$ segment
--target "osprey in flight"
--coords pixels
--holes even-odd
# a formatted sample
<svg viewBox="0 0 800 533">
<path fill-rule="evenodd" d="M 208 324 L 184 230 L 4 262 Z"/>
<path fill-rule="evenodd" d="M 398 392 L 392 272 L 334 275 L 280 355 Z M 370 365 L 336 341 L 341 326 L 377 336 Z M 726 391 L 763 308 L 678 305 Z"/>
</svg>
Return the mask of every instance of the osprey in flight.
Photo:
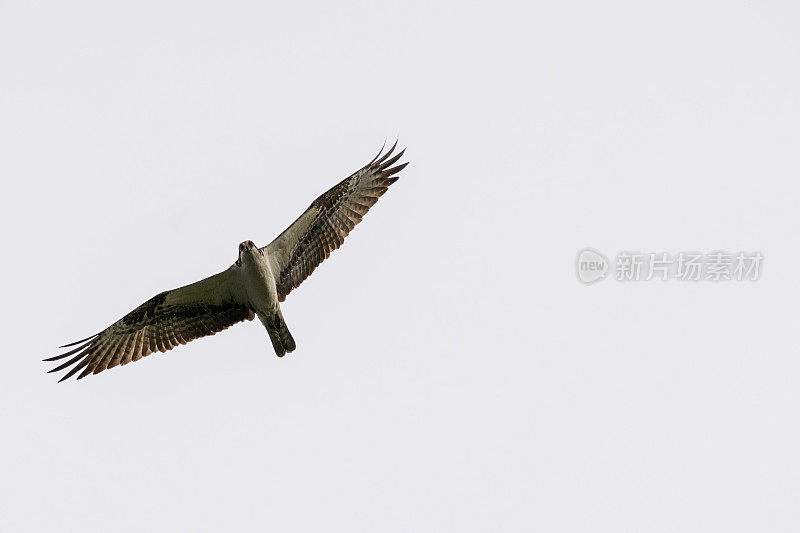
<svg viewBox="0 0 800 533">
<path fill-rule="evenodd" d="M 194 339 L 214 334 L 244 320 L 252 320 L 256 315 L 266 329 L 276 353 L 280 358 L 297 347 L 286 325 L 279 305 L 293 289 L 299 286 L 330 253 L 341 245 L 348 234 L 399 176 L 395 176 L 409 163 L 395 165 L 405 150 L 390 158 L 396 146 L 396 142 L 388 152 L 379 154 L 365 166 L 327 191 L 313 202 L 297 220 L 267 246 L 259 248 L 250 240 L 240 243 L 237 261 L 227 270 L 195 283 L 156 295 L 98 334 L 61 347 L 73 347 L 68 352 L 44 360 L 53 361 L 71 358 L 48 372 L 56 372 L 72 367 L 59 381 L 65 380 L 80 371 L 79 379 L 119 365 L 125 365 L 157 351 L 164 352 Z"/>
</svg>

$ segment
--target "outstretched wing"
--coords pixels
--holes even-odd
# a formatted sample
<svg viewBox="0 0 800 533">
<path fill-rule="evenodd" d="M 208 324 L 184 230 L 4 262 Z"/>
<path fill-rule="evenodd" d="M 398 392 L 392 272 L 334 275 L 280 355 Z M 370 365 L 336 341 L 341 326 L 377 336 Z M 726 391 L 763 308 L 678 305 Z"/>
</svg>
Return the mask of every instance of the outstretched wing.
<svg viewBox="0 0 800 533">
<path fill-rule="evenodd" d="M 72 366 L 61 382 L 83 369 L 78 379 L 101 372 L 106 369 L 136 361 L 156 351 L 164 352 L 194 339 L 214 334 L 244 320 L 252 320 L 254 316 L 235 272 L 232 267 L 225 271 L 187 286 L 160 293 L 135 309 L 100 333 L 81 341 L 66 345 L 61 348 L 77 346 L 66 353 L 49 358 L 44 361 L 54 361 L 74 356 L 49 372 L 57 372 Z"/>
<path fill-rule="evenodd" d="M 332 251 L 340 247 L 347 235 L 377 201 L 398 178 L 396 174 L 406 167 L 408 162 L 392 167 L 403 154 L 405 149 L 389 159 L 396 146 L 396 142 L 387 153 L 382 155 L 383 150 L 367 165 L 339 183 L 315 200 L 297 220 L 264 249 L 270 259 L 272 270 L 275 275 L 279 300 L 284 301 L 287 295 L 304 281 L 322 261 L 329 257 Z"/>
</svg>

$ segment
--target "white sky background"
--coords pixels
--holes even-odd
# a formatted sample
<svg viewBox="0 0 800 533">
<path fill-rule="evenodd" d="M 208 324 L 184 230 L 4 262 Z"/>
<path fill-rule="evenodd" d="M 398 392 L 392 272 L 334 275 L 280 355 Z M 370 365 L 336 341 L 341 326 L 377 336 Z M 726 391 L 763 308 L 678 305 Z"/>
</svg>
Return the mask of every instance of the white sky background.
<svg viewBox="0 0 800 533">
<path fill-rule="evenodd" d="M 254 527 L 304 531 L 797 531 L 800 526 L 800 363 L 797 340 L 800 137 L 798 7 L 792 3 L 556 3 L 500 5 L 426 2 L 329 4 L 153 2 L 2 2 L 0 8 L 0 160 L 4 295 L 0 427 L 0 529 L 4 531 L 103 530 L 241 530 Z M 370 159 L 384 140 L 399 136 L 411 165 L 345 242 L 282 306 L 299 349 L 288 358 L 276 359 L 263 326 L 256 321 L 82 381 L 58 384 L 41 358 L 57 353 L 56 347 L 102 329 L 156 293 L 228 268 L 245 238 L 266 245 L 318 195 Z M 574 257 L 586 245 L 605 251 L 759 250 L 766 256 L 762 279 L 756 283 L 604 282 L 588 287 L 575 280 Z"/>
</svg>

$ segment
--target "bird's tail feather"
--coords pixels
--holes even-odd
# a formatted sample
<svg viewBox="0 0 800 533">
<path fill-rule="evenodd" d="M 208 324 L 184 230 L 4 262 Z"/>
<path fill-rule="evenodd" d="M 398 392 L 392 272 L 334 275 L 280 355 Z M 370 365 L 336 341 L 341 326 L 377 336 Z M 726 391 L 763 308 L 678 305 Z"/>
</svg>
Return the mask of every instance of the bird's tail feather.
<svg viewBox="0 0 800 533">
<path fill-rule="evenodd" d="M 278 312 L 269 317 L 265 318 L 259 317 L 266 328 L 276 353 L 280 357 L 284 356 L 287 352 L 291 352 L 295 350 L 296 346 L 294 339 L 289 331 L 281 312 L 278 309 Z"/>
</svg>

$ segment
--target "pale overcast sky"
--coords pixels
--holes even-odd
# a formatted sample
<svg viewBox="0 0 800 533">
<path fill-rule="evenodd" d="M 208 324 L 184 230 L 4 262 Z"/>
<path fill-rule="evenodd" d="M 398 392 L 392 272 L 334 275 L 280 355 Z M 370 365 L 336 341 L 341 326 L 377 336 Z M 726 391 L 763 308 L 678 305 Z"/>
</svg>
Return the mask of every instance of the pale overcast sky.
<svg viewBox="0 0 800 533">
<path fill-rule="evenodd" d="M 798 352 L 800 113 L 800 12 L 793 2 L 553 3 L 371 2 L 31 2 L 0 0 L 0 152 L 4 349 L 0 410 L 0 531 L 408 531 L 775 532 L 800 530 L 800 360 Z M 256 321 L 87 379 L 59 384 L 41 358 L 57 354 L 57 346 L 94 334 L 160 291 L 194 281 L 230 266 L 243 239 L 267 245 L 318 195 L 369 160 L 384 142 L 399 136 L 411 165 L 338 250 L 282 306 L 298 347 L 290 357 L 276 358 L 264 328 Z M 613 259 L 621 252 L 762 252 L 764 260 L 759 281 L 603 281 L 587 287 L 576 279 L 576 256 L 588 246 Z"/>
</svg>

